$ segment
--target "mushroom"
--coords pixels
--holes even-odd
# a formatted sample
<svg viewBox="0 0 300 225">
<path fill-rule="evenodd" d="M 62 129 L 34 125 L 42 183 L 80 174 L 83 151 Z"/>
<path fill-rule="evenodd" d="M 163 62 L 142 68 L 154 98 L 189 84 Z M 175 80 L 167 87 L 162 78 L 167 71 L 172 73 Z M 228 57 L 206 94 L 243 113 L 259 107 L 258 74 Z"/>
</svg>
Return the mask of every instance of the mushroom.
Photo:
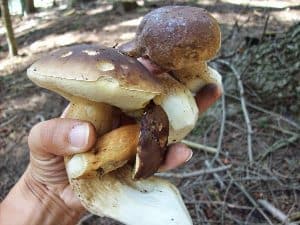
<svg viewBox="0 0 300 225">
<path fill-rule="evenodd" d="M 189 106 L 182 109 L 193 114 L 189 110 L 196 108 L 195 102 L 184 96 L 185 89 L 181 89 L 178 81 L 178 92 L 170 93 L 170 102 L 166 102 L 167 97 L 163 97 L 164 101 L 159 101 L 159 96 L 167 96 L 168 91 L 164 91 L 164 85 L 160 84 L 160 80 L 152 77 L 146 69 L 135 59 L 124 55 L 115 49 L 92 45 L 78 45 L 61 49 L 38 60 L 27 71 L 29 78 L 39 86 L 55 91 L 71 101 L 66 117 L 90 121 L 96 128 L 99 138 L 92 151 L 72 156 L 65 157 L 65 163 L 71 186 L 85 207 L 94 214 L 108 216 L 129 225 L 160 225 L 177 224 L 188 225 L 193 224 L 177 189 L 171 184 L 155 177 L 147 178 L 156 172 L 163 159 L 168 139 L 169 124 L 181 118 L 173 118 L 181 114 L 172 114 L 170 106 L 174 103 L 173 107 Z M 128 113 L 142 110 L 143 114 L 139 123 L 118 128 L 113 130 L 115 118 L 119 116 L 119 110 Z M 181 93 L 180 101 L 176 100 L 176 93 Z M 129 164 L 135 158 L 134 170 Z M 133 179 L 148 178 L 139 182 Z M 170 79 L 176 81 L 168 75 Z"/>
<path fill-rule="evenodd" d="M 106 132 L 112 128 L 113 114 L 117 112 L 116 107 L 130 114 L 137 111 L 143 110 L 152 99 L 156 103 L 151 106 L 156 108 L 161 107 L 160 113 L 153 114 L 156 116 L 155 120 L 161 120 L 161 124 L 171 127 L 169 132 L 163 135 L 169 135 L 168 144 L 176 142 L 186 136 L 194 126 L 198 117 L 197 105 L 190 92 L 186 87 L 167 74 L 162 74 L 155 79 L 137 60 L 121 54 L 116 49 L 87 45 L 81 45 L 57 51 L 39 60 L 28 69 L 28 77 L 39 85 L 57 92 L 72 102 L 69 110 L 79 118 L 96 123 L 96 128 Z M 84 177 L 89 177 L 99 173 L 104 174 L 122 166 L 130 160 L 134 150 L 132 145 L 120 152 L 116 151 L 100 151 L 96 148 L 89 152 L 75 155 L 71 158 L 67 166 L 71 178 Z M 163 159 L 166 146 L 154 144 L 156 139 L 152 138 L 152 148 L 147 149 L 141 145 L 140 149 L 137 153 L 134 178 L 146 178 L 156 172 Z M 143 174 L 135 175 L 139 170 L 139 166 L 147 167 L 149 171 Z M 156 161 L 140 156 L 144 155 L 143 151 L 152 151 L 150 155 Z M 145 135 L 140 135 L 139 144 L 145 144 Z M 115 137 L 129 131 L 121 129 Z M 103 140 L 99 140 L 99 146 Z M 159 158 L 157 153 L 161 153 Z M 142 163 L 138 162 L 143 159 Z"/>
<path fill-rule="evenodd" d="M 221 35 L 219 26 L 216 20 L 205 10 L 197 7 L 183 6 L 166 6 L 152 11 L 145 15 L 142 21 L 138 27 L 135 39 L 120 46 L 119 49 L 126 54 L 135 57 L 147 57 L 163 69 L 171 71 L 173 76 L 195 93 L 202 88 L 205 84 L 212 83 L 217 83 L 221 87 L 221 76 L 217 71 L 207 66 L 207 62 L 213 58 L 219 50 L 221 43 Z"/>
</svg>

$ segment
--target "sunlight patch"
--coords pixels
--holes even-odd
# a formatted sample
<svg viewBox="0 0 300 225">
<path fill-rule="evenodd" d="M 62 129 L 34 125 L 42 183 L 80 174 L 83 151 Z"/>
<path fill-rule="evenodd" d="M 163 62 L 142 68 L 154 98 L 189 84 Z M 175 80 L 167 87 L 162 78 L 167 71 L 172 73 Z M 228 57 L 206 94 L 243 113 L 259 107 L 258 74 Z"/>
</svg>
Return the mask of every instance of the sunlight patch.
<svg viewBox="0 0 300 225">
<path fill-rule="evenodd" d="M 64 58 L 69 56 L 72 55 L 72 52 L 70 51 L 66 53 L 60 56 L 62 57 L 60 58 Z"/>
<path fill-rule="evenodd" d="M 105 72 L 106 71 L 114 70 L 115 68 L 115 66 L 111 63 L 106 61 L 102 61 L 98 63 L 97 68 L 100 70 Z"/>
<path fill-rule="evenodd" d="M 82 52 L 90 56 L 94 56 L 98 54 L 99 54 L 99 52 L 92 50 L 83 50 Z"/>
</svg>

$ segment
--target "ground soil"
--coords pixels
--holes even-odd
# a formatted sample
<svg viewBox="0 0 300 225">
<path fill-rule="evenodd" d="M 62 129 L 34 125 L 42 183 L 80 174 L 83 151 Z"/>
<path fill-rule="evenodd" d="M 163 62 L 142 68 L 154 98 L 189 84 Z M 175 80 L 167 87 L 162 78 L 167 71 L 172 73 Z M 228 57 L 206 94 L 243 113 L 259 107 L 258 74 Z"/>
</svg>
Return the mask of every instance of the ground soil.
<svg viewBox="0 0 300 225">
<path fill-rule="evenodd" d="M 300 66 L 298 62 L 300 49 L 297 41 L 300 35 L 299 26 L 300 11 L 296 1 L 274 1 L 288 4 L 279 8 L 269 3 L 264 6 L 254 6 L 250 4 L 235 4 L 231 1 L 174 1 L 154 2 L 124 14 L 112 9 L 111 5 L 102 1 L 96 1 L 71 10 L 48 9 L 24 18 L 13 17 L 14 28 L 18 43 L 20 56 L 8 59 L 4 33 L 0 30 L 0 196 L 0 200 L 4 199 L 9 190 L 17 181 L 27 166 L 29 158 L 27 143 L 27 136 L 32 126 L 38 122 L 59 116 L 68 103 L 65 99 L 53 93 L 35 86 L 26 76 L 26 69 L 31 63 L 42 55 L 59 47 L 82 43 L 98 43 L 108 46 L 113 46 L 131 39 L 142 16 L 153 8 L 166 4 L 187 4 L 196 5 L 207 9 L 218 19 L 222 30 L 222 48 L 217 58 L 209 63 L 223 74 L 225 97 L 217 102 L 210 110 L 200 117 L 196 127 L 188 139 L 194 142 L 214 147 L 220 146 L 221 152 L 219 156 L 194 148 L 194 158 L 184 166 L 173 172 L 177 174 L 205 169 L 205 160 L 211 162 L 214 167 L 232 165 L 229 170 L 218 173 L 219 179 L 211 174 L 207 174 L 185 178 L 170 178 L 179 188 L 195 224 L 269 224 L 268 219 L 275 224 L 279 222 L 263 207 L 256 205 L 259 199 L 266 199 L 275 207 L 281 210 L 293 220 L 300 222 L 300 130 L 298 105 L 300 96 Z M 87 225 L 98 224 L 109 225 L 118 223 L 109 219 L 101 219 L 95 216 L 87 215 L 81 224 Z M 245 107 L 249 115 L 252 131 L 250 136 L 245 122 Z M 249 135 L 251 140 L 254 161 L 251 165 L 248 157 L 249 143 Z M 241 95 L 236 76 L 240 75 L 245 94 Z M 266 68 L 252 62 L 253 58 L 267 66 L 282 63 L 279 67 L 273 66 Z M 265 88 L 267 81 L 272 83 L 276 89 Z M 241 96 L 246 99 L 246 107 L 241 106 Z M 286 82 L 280 86 L 281 77 L 286 77 Z M 283 68 L 285 73 L 279 74 L 279 68 Z M 281 44 L 282 48 L 271 49 Z M 272 61 L 274 57 L 279 60 Z"/>
</svg>

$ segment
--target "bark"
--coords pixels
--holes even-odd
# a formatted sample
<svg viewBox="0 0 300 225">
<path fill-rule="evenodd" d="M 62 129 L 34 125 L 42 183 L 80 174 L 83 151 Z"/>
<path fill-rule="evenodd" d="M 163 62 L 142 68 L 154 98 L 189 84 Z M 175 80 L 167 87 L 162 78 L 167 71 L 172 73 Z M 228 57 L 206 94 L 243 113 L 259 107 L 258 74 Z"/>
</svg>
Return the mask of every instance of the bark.
<svg viewBox="0 0 300 225">
<path fill-rule="evenodd" d="M 6 37 L 8 45 L 9 51 L 9 55 L 11 56 L 15 56 L 18 54 L 17 50 L 17 46 L 13 31 L 10 14 L 9 15 L 8 0 L 0 0 L 0 5 L 2 14 L 2 18 L 3 22 L 6 32 Z"/>
<path fill-rule="evenodd" d="M 34 6 L 34 0 L 25 0 L 25 10 L 26 14 L 30 14 L 36 12 L 36 10 Z"/>
<path fill-rule="evenodd" d="M 125 0 L 121 1 L 114 1 L 113 5 L 113 9 L 117 12 L 122 15 L 126 14 L 126 13 L 134 10 L 138 8 L 138 5 L 136 1 L 130 0 L 124 1 Z"/>
</svg>

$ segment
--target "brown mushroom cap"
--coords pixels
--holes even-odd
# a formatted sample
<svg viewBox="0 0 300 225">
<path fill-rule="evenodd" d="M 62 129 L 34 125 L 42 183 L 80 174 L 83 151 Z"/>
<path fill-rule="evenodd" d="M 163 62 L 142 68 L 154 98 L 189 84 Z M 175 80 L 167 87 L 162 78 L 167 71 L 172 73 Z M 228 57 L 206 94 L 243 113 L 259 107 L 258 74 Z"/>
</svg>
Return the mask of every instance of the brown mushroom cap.
<svg viewBox="0 0 300 225">
<path fill-rule="evenodd" d="M 158 81 L 135 59 L 121 54 L 117 49 L 93 45 L 79 45 L 65 48 L 64 48 L 42 58 L 33 64 L 27 71 L 29 78 L 38 85 L 57 92 L 70 100 L 77 98 L 86 99 L 91 101 L 107 103 L 125 110 L 134 110 L 142 108 L 155 96 L 161 92 L 161 88 Z"/>
<path fill-rule="evenodd" d="M 164 159 L 165 153 L 167 148 L 169 129 L 169 124 L 167 115 L 161 107 L 152 103 L 146 107 L 145 112 L 141 120 L 141 127 L 138 145 L 135 165 L 133 178 L 136 179 L 147 178 L 155 173 L 158 169 Z"/>
<path fill-rule="evenodd" d="M 163 68 L 173 70 L 179 69 L 186 65 L 201 61 L 206 61 L 214 57 L 220 48 L 220 42 L 221 38 L 219 25 L 215 19 L 205 10 L 200 8 L 187 6 L 166 6 L 152 11 L 145 16 L 142 21 L 137 30 L 136 39 L 120 47 L 121 51 L 122 51 L 136 57 L 141 56 L 148 56 L 150 59 Z"/>
</svg>

